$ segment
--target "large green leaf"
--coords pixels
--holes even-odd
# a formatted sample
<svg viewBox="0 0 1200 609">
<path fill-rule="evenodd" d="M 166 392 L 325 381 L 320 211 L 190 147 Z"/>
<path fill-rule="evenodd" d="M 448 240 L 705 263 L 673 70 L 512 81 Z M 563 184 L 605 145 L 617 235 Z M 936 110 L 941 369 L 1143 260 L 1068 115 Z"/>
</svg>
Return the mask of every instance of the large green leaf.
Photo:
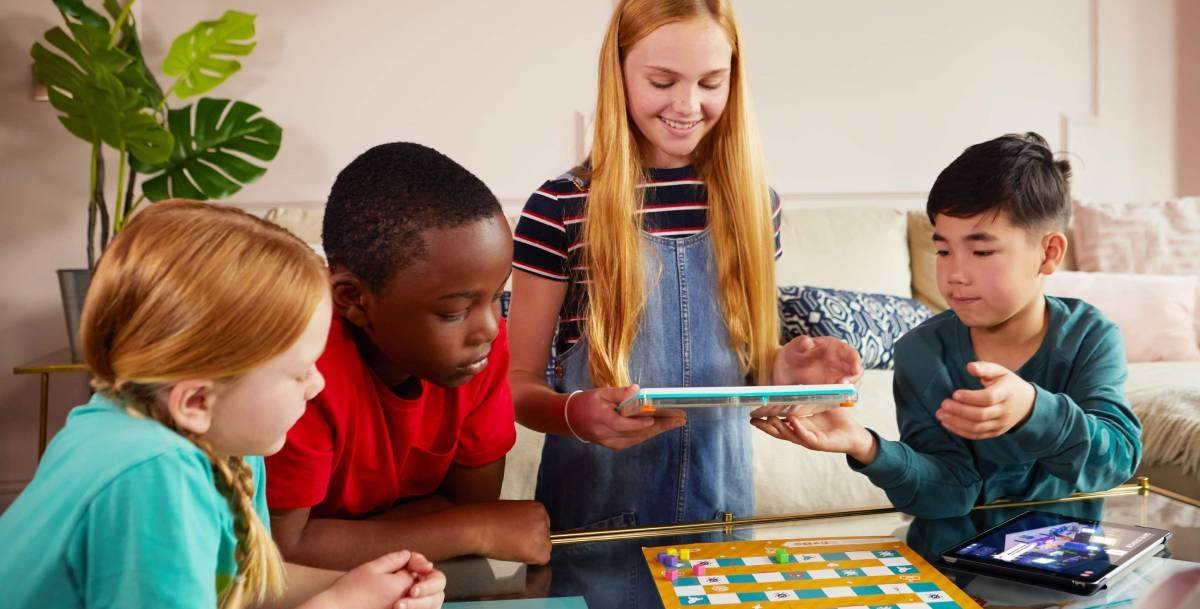
<svg viewBox="0 0 1200 609">
<path fill-rule="evenodd" d="M 127 53 L 131 58 L 133 62 L 122 79 L 130 86 L 135 87 L 147 100 L 150 106 L 155 107 L 161 105 L 164 94 L 156 79 L 145 62 L 133 14 L 129 13 L 121 26 L 121 35 L 118 41 L 117 47 Z M 122 5 L 116 0 L 104 0 L 104 9 L 116 21 L 121 13 Z"/>
<path fill-rule="evenodd" d="M 89 142 L 101 141 L 114 148 L 126 150 L 144 162 L 160 162 L 168 158 L 171 150 L 171 134 L 156 122 L 149 103 L 134 84 L 139 78 L 134 61 L 126 52 L 116 48 L 108 48 L 108 33 L 105 29 L 83 23 L 67 24 L 74 36 L 57 27 L 45 33 L 45 40 L 62 54 L 57 53 L 39 43 L 35 43 L 31 51 L 37 76 L 46 86 L 52 106 L 61 113 L 60 120 L 71 133 Z"/>
<path fill-rule="evenodd" d="M 174 40 L 164 61 L 163 68 L 167 75 L 179 77 L 172 90 L 181 98 L 204 93 L 216 87 L 241 68 L 241 63 L 229 57 L 248 55 L 256 45 L 250 40 L 255 36 L 254 15 L 235 11 L 227 11 L 219 20 L 203 21 Z"/>
<path fill-rule="evenodd" d="M 86 5 L 83 0 L 54 0 L 54 4 L 64 16 L 90 26 L 108 30 L 110 26 L 107 20 L 100 14 Z"/>
<path fill-rule="evenodd" d="M 266 161 L 273 159 L 280 148 L 282 130 L 277 124 L 259 115 L 260 108 L 243 102 L 220 99 L 202 98 L 196 105 L 173 110 L 168 113 L 168 123 L 175 143 L 169 162 L 156 164 L 137 163 L 134 168 L 141 174 L 158 173 L 143 183 L 143 192 L 152 201 L 181 197 L 202 200 L 228 197 L 264 174 L 266 169 L 248 161 L 245 157 Z"/>
</svg>

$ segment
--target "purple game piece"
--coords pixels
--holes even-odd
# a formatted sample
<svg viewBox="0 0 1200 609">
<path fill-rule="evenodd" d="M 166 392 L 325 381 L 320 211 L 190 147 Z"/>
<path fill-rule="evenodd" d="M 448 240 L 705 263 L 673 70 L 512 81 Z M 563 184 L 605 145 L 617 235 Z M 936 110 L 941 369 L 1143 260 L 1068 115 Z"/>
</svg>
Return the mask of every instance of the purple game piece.
<svg viewBox="0 0 1200 609">
<path fill-rule="evenodd" d="M 657 558 L 660 563 L 661 564 L 665 564 L 667 556 L 670 556 L 665 552 L 659 552 L 657 556 Z"/>
<path fill-rule="evenodd" d="M 670 569 L 674 569 L 678 567 L 679 563 L 678 557 L 673 555 L 668 555 L 665 560 L 664 565 Z"/>
</svg>

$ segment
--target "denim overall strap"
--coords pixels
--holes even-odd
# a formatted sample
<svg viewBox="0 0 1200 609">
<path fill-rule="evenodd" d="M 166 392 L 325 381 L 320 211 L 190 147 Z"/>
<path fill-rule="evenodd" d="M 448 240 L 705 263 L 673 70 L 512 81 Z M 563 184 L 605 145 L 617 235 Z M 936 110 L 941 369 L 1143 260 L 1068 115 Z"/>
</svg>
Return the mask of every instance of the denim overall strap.
<svg viewBox="0 0 1200 609">
<path fill-rule="evenodd" d="M 546 436 L 535 495 L 549 511 L 553 530 L 675 523 L 718 518 L 727 511 L 740 517 L 750 515 L 754 504 L 748 415 L 732 408 L 692 410 L 686 425 L 619 452 L 568 437 L 550 435 Z M 642 322 L 631 352 L 630 378 L 643 387 L 736 386 L 745 384 L 744 375 L 729 340 L 721 312 L 709 230 L 685 238 L 671 239 L 642 234 L 647 299 Z M 556 385 L 561 392 L 592 388 L 587 362 L 586 336 L 559 356 Z"/>
</svg>

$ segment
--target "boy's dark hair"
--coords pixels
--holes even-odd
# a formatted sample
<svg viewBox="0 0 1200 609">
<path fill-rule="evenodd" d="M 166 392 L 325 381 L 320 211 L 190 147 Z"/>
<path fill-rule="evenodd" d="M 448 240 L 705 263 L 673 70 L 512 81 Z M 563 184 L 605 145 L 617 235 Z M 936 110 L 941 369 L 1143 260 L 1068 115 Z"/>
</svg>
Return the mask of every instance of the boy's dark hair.
<svg viewBox="0 0 1200 609">
<path fill-rule="evenodd" d="M 422 235 L 424 230 L 452 228 L 489 217 L 503 210 L 497 199 L 481 180 L 454 161 L 433 149 L 414 143 L 398 142 L 376 146 L 361 154 L 338 174 L 327 201 L 323 220 L 322 241 L 330 266 L 343 266 L 361 279 L 373 290 L 380 291 L 396 273 L 429 255 L 428 245 Z"/>
<path fill-rule="evenodd" d="M 1033 131 L 1022 134 L 1010 134 L 969 147 L 940 173 L 929 194 L 926 211 L 931 223 L 940 214 L 960 218 L 970 217 L 989 212 L 1005 212 L 1015 226 L 1026 229 L 1050 224 L 1063 232 L 1067 229 L 1072 214 L 1069 187 L 1070 165 L 1066 160 L 1056 160 L 1045 139 Z"/>
</svg>

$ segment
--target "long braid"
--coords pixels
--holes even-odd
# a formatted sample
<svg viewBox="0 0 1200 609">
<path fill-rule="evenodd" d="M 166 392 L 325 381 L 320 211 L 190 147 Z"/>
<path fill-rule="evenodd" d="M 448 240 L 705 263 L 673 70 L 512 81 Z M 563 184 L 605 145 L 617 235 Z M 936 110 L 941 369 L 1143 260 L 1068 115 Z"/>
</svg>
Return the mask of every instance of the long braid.
<svg viewBox="0 0 1200 609">
<path fill-rule="evenodd" d="M 269 596 L 277 597 L 283 592 L 285 576 L 282 557 L 260 517 L 253 501 L 256 489 L 252 470 L 242 457 L 222 457 L 215 455 L 208 441 L 178 429 L 167 411 L 153 405 L 157 387 L 123 381 L 109 382 L 96 378 L 92 383 L 99 392 L 125 405 L 126 412 L 134 416 L 151 418 L 188 439 L 204 453 L 211 465 L 217 490 L 226 499 L 232 515 L 236 545 L 235 549 L 236 575 L 218 599 L 218 609 L 241 609 L 246 606 L 247 596 L 259 605 Z"/>
<path fill-rule="evenodd" d="M 230 587 L 219 605 L 222 609 L 239 609 L 245 604 L 243 599 L 247 594 L 258 605 L 269 596 L 278 596 L 283 591 L 284 575 L 282 557 L 258 514 L 253 501 L 255 486 L 252 470 L 242 457 L 214 457 L 205 442 L 193 440 L 209 455 L 214 467 L 214 473 L 220 474 L 217 478 L 217 488 L 227 499 L 234 517 L 234 527 L 237 544 L 235 555 L 238 568 L 238 577 Z"/>
</svg>

